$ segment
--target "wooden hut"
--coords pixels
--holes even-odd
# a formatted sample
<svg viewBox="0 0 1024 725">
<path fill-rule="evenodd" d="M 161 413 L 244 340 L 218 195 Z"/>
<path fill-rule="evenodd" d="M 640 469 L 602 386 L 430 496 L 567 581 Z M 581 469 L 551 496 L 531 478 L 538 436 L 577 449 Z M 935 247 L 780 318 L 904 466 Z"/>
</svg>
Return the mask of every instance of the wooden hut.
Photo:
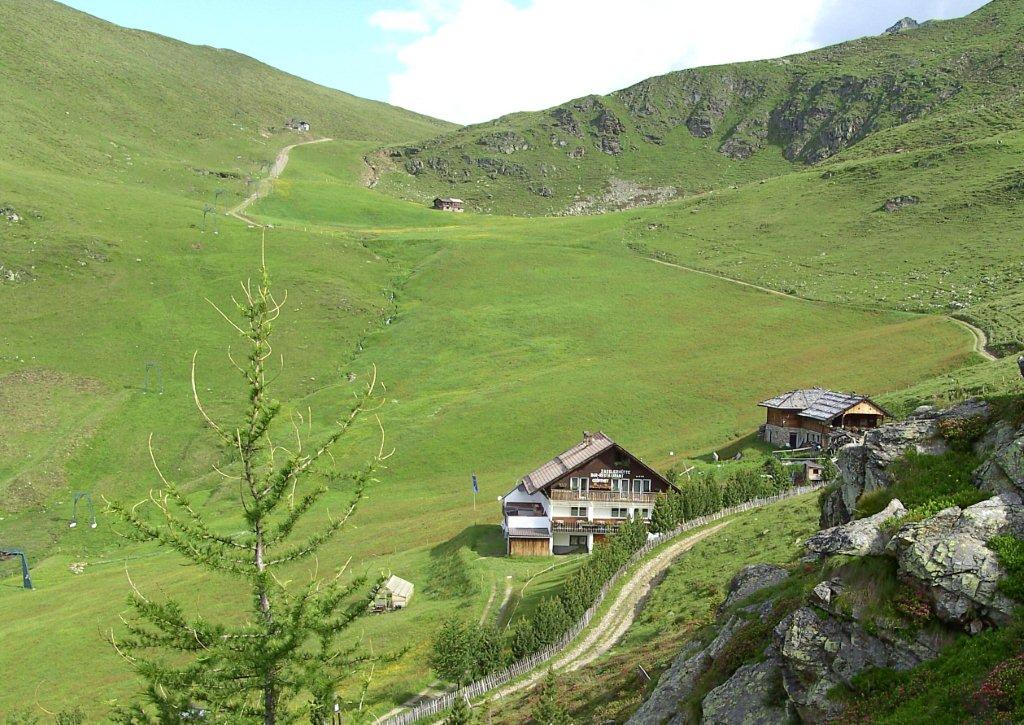
<svg viewBox="0 0 1024 725">
<path fill-rule="evenodd" d="M 414 585 L 410 582 L 392 575 L 377 589 L 371 609 L 375 612 L 391 611 L 405 608 L 411 600 L 414 592 Z"/>
<path fill-rule="evenodd" d="M 433 204 L 433 208 L 437 210 L 457 212 L 463 212 L 465 207 L 463 200 L 451 197 L 439 197 L 434 199 Z"/>
</svg>

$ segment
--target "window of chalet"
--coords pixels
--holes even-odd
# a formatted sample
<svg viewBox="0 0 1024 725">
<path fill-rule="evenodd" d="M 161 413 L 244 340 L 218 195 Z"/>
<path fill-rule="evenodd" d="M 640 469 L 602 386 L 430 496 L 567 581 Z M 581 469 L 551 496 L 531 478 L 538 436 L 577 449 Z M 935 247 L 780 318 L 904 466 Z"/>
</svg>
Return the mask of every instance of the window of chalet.
<svg viewBox="0 0 1024 725">
<path fill-rule="evenodd" d="M 587 517 L 587 507 L 570 507 L 570 515 L 573 517 Z"/>
<path fill-rule="evenodd" d="M 629 514 L 629 508 L 611 508 L 611 518 L 627 518 Z"/>
<path fill-rule="evenodd" d="M 652 492 L 652 483 L 651 479 L 634 479 L 634 483 L 633 490 L 638 493 L 643 492 Z"/>
<path fill-rule="evenodd" d="M 589 482 L 587 477 L 571 477 L 569 483 L 570 490 L 577 491 L 587 491 Z"/>
</svg>

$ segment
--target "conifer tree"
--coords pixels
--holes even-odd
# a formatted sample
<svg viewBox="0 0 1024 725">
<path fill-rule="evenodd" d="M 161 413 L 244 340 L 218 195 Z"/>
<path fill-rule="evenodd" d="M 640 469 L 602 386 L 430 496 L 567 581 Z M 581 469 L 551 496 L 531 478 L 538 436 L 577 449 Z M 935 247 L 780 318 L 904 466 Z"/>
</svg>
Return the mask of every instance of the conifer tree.
<svg viewBox="0 0 1024 725">
<path fill-rule="evenodd" d="M 657 533 L 664 533 L 673 529 L 677 524 L 673 503 L 670 496 L 662 494 L 656 497 L 652 513 L 651 522 L 651 530 Z"/>
<path fill-rule="evenodd" d="M 472 725 L 475 721 L 475 717 L 471 707 L 467 699 L 462 696 L 457 696 L 444 721 L 444 725 Z"/>
<path fill-rule="evenodd" d="M 558 701 L 557 682 L 553 669 L 549 669 L 539 689 L 539 698 L 531 713 L 532 719 L 540 725 L 570 725 L 571 720 L 565 707 Z"/>
<path fill-rule="evenodd" d="M 325 722 L 338 683 L 370 658 L 356 646 L 338 642 L 348 626 L 367 610 L 371 595 L 363 577 L 347 578 L 343 564 L 332 577 L 321 577 L 313 558 L 346 527 L 385 456 L 382 442 L 365 467 L 344 477 L 324 468 L 331 455 L 375 399 L 375 372 L 327 433 L 311 444 L 311 422 L 302 415 L 274 426 L 282 407 L 272 396 L 266 369 L 271 354 L 272 327 L 284 307 L 273 295 L 265 261 L 257 283 L 244 282 L 242 300 L 236 302 L 239 322 L 217 309 L 244 341 L 247 353 L 243 363 L 229 357 L 248 388 L 244 407 L 236 423 L 215 422 L 200 402 L 195 381 L 195 355 L 192 366 L 192 390 L 195 403 L 208 429 L 233 453 L 231 462 L 215 469 L 237 493 L 238 514 L 222 526 L 215 526 L 179 485 L 165 477 L 158 465 L 150 435 L 149 450 L 160 484 L 144 501 L 132 506 L 108 501 L 111 511 L 125 524 L 126 536 L 172 549 L 193 564 L 237 582 L 249 602 L 230 616 L 212 620 L 188 613 L 182 602 L 148 597 L 131 582 L 134 617 L 125 620 L 126 635 L 110 634 L 111 643 L 146 682 L 146 697 L 116 713 L 122 721 L 135 723 L 179 720 L 185 710 L 205 710 L 207 719 L 228 722 Z M 352 494 L 344 508 L 316 526 L 310 519 L 329 490 L 322 478 L 329 474 L 335 482 L 349 481 Z M 277 441 L 277 433 L 289 439 L 287 447 Z"/>
<path fill-rule="evenodd" d="M 430 658 L 430 665 L 436 674 L 443 679 L 458 684 L 465 684 L 469 678 L 472 660 L 470 634 L 461 619 L 454 617 L 445 621 L 435 637 Z"/>
</svg>

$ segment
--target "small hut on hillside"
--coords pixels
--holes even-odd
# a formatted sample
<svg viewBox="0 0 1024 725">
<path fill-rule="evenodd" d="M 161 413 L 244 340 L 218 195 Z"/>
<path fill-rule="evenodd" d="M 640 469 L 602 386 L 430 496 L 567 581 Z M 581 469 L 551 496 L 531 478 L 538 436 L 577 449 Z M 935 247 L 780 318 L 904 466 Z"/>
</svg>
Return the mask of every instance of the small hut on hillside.
<svg viewBox="0 0 1024 725">
<path fill-rule="evenodd" d="M 414 592 L 414 585 L 410 582 L 393 575 L 391 575 L 376 591 L 372 605 L 372 610 L 377 613 L 405 608 L 411 600 Z"/>
<path fill-rule="evenodd" d="M 439 197 L 434 199 L 433 204 L 433 208 L 437 210 L 457 212 L 463 212 L 465 207 L 463 200 L 451 197 Z"/>
</svg>

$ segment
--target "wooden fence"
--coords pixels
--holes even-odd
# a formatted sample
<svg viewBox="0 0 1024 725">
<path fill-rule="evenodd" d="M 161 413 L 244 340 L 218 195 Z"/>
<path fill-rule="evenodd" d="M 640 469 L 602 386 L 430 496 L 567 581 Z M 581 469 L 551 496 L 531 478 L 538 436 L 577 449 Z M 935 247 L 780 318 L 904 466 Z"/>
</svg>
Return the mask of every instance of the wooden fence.
<svg viewBox="0 0 1024 725">
<path fill-rule="evenodd" d="M 493 689 L 525 675 L 564 650 L 591 622 L 609 592 L 629 569 L 659 545 L 688 531 L 701 527 L 725 517 L 805 494 L 821 488 L 821 484 L 795 487 L 769 497 L 759 498 L 688 521 L 669 532 L 655 536 L 633 554 L 627 562 L 614 573 L 602 587 L 593 603 L 576 624 L 572 627 L 558 640 L 539 651 L 464 687 L 431 700 L 405 712 L 376 721 L 382 725 L 407 725 L 438 714 L 450 708 L 457 697 L 465 698 L 471 701 Z"/>
</svg>

